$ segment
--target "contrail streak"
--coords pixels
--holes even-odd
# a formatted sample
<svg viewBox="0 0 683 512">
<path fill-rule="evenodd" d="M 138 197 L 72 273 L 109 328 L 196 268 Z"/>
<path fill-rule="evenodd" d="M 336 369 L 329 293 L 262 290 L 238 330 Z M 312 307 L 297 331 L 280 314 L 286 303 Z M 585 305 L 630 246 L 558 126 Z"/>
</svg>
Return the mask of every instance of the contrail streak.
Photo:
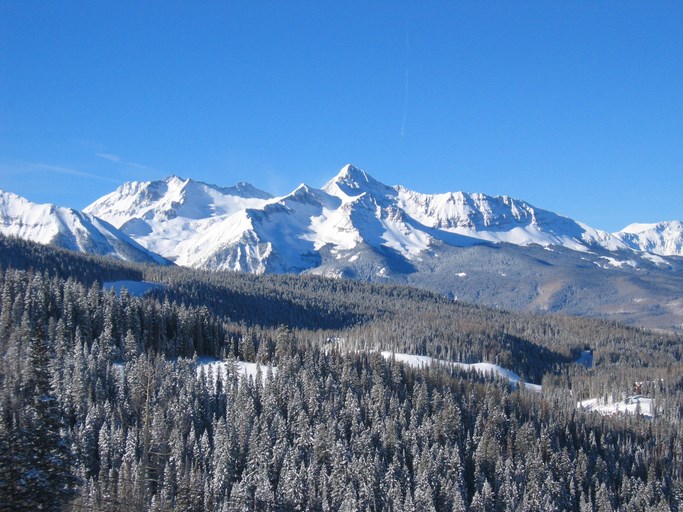
<svg viewBox="0 0 683 512">
<path fill-rule="evenodd" d="M 406 65 L 405 76 L 404 101 L 403 106 L 403 115 L 402 119 L 401 132 L 400 134 L 403 138 L 405 131 L 407 115 L 408 91 L 408 82 L 409 70 Z"/>
<path fill-rule="evenodd" d="M 406 66 L 404 80 L 404 93 L 403 112 L 401 128 L 400 135 L 402 139 L 405 133 L 407 117 L 408 91 L 409 68 L 408 64 L 409 56 L 410 44 L 409 39 L 406 33 L 405 44 L 405 50 Z"/>
</svg>

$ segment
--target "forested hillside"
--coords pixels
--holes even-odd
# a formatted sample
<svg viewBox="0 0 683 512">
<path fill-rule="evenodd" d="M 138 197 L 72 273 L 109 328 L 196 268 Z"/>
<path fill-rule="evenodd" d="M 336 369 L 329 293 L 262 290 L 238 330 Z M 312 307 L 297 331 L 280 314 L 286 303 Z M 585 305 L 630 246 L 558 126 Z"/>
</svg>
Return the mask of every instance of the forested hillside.
<svg viewBox="0 0 683 512">
<path fill-rule="evenodd" d="M 422 290 L 305 276 L 261 276 L 130 265 L 0 237 L 0 506 L 12 510 L 417 510 L 536 511 L 561 510 L 683 510 L 683 338 L 600 321 L 550 315 L 536 316 L 462 304 Z M 380 350 L 431 356 L 446 361 L 488 361 L 519 373 L 527 381 L 544 385 L 542 394 L 511 386 L 507 381 L 445 365 L 414 368 L 378 354 Z M 604 416 L 579 410 L 576 402 L 584 398 L 623 399 L 637 392 L 654 399 L 653 414 Z M 108 289 L 108 282 L 126 279 L 164 284 L 140 296 Z M 237 361 L 260 362 L 256 375 L 241 373 Z M 202 361 L 227 360 L 227 373 L 215 373 Z M 592 367 L 575 362 L 587 347 L 592 351 Z"/>
</svg>

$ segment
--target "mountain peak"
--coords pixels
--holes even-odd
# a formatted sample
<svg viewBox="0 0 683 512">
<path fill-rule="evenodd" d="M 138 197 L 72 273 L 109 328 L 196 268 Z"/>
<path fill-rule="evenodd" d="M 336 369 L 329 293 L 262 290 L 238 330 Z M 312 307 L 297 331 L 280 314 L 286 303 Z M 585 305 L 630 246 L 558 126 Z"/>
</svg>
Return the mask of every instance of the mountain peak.
<svg viewBox="0 0 683 512">
<path fill-rule="evenodd" d="M 337 177 L 365 180 L 366 182 L 370 177 L 366 172 L 352 164 L 346 164 L 340 171 Z"/>
<path fill-rule="evenodd" d="M 183 178 L 174 174 L 173 175 L 167 176 L 164 181 L 168 183 L 185 183 L 193 180 Z"/>
<path fill-rule="evenodd" d="M 683 222 L 675 220 L 650 224 L 640 223 L 632 224 L 628 226 L 621 231 L 614 234 L 614 235 L 632 248 L 636 250 L 644 251 L 660 255 L 667 256 L 676 255 L 683 256 Z"/>
<path fill-rule="evenodd" d="M 366 192 L 377 192 L 384 193 L 391 188 L 378 181 L 361 169 L 351 164 L 347 164 L 342 168 L 338 174 L 323 187 L 323 190 L 335 196 L 335 192 L 339 191 L 348 196 L 353 197 L 358 196 Z"/>
<path fill-rule="evenodd" d="M 227 196 L 234 196 L 244 198 L 271 199 L 272 195 L 260 189 L 245 181 L 241 181 L 232 186 L 225 187 L 194 180 L 190 178 L 187 179 L 173 175 L 168 177 L 164 180 L 167 186 L 173 189 L 181 190 L 186 194 L 191 194 L 204 196 L 211 191 Z"/>
</svg>

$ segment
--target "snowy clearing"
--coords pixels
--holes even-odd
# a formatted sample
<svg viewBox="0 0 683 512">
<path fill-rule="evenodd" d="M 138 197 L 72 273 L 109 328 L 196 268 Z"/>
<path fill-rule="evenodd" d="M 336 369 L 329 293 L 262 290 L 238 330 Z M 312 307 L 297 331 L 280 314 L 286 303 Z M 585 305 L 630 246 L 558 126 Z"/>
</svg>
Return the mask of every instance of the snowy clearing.
<svg viewBox="0 0 683 512">
<path fill-rule="evenodd" d="M 220 360 L 208 357 L 200 357 L 197 361 L 197 377 L 203 369 L 208 374 L 210 370 L 214 377 L 220 374 L 223 379 L 227 378 L 230 367 L 234 365 L 234 367 L 240 377 L 252 378 L 255 379 L 260 367 L 261 377 L 265 383 L 269 368 L 273 374 L 277 373 L 277 367 L 275 367 L 240 361 L 232 361 Z"/>
<path fill-rule="evenodd" d="M 406 364 L 416 368 L 421 367 L 428 366 L 434 363 L 449 366 L 455 366 L 465 370 L 473 370 L 484 375 L 496 375 L 507 380 L 516 387 L 523 383 L 526 389 L 536 392 L 542 392 L 542 387 L 537 384 L 533 384 L 524 382 L 519 375 L 512 371 L 491 363 L 477 363 L 469 364 L 457 362 L 453 362 L 437 359 L 427 356 L 423 356 L 383 351 L 382 356 L 387 359 L 394 357 L 396 361 Z"/>
<path fill-rule="evenodd" d="M 600 399 L 594 398 L 578 402 L 577 407 L 583 411 L 588 412 L 596 412 L 603 415 L 628 414 L 636 414 L 639 412 L 643 416 L 652 418 L 653 414 L 653 399 L 648 397 L 643 397 L 639 395 L 635 395 L 627 398 L 621 401 L 615 402 L 610 398 L 606 402 Z"/>
<path fill-rule="evenodd" d="M 468 364 L 435 359 L 431 357 L 382 351 L 381 355 L 386 359 L 394 357 L 396 361 L 406 364 L 414 368 L 418 368 L 435 364 L 455 366 L 464 370 L 473 370 L 483 375 L 493 375 L 503 378 L 516 387 L 523 383 L 526 389 L 540 393 L 543 388 L 539 385 L 524 382 L 519 375 L 512 371 L 490 363 L 478 363 Z M 200 357 L 197 361 L 197 376 L 203 369 L 208 375 L 210 371 L 215 376 L 219 374 L 224 378 L 228 376 L 230 367 L 232 364 L 240 376 L 255 379 L 259 368 L 264 383 L 268 374 L 268 370 L 272 371 L 273 375 L 277 373 L 277 367 L 270 366 L 240 361 L 232 361 L 220 360 L 209 357 Z"/>
</svg>

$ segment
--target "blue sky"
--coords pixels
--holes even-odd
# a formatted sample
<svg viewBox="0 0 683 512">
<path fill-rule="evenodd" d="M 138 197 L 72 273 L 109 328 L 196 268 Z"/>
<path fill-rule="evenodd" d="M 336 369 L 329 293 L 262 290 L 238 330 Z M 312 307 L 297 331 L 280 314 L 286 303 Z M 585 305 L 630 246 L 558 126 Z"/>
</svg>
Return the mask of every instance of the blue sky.
<svg viewBox="0 0 683 512">
<path fill-rule="evenodd" d="M 611 232 L 631 223 L 683 219 L 683 2 L 526 1 L 522 2 L 346 2 L 64 1 L 0 0 L 0 187 L 37 201 L 81 208 L 128 180 L 152 180 L 175 174 L 225 186 L 244 180 L 273 193 L 286 193 L 302 182 L 319 188 L 346 163 L 354 163 L 387 184 L 401 184 L 422 192 L 468 191 L 511 195 Z"/>
</svg>

